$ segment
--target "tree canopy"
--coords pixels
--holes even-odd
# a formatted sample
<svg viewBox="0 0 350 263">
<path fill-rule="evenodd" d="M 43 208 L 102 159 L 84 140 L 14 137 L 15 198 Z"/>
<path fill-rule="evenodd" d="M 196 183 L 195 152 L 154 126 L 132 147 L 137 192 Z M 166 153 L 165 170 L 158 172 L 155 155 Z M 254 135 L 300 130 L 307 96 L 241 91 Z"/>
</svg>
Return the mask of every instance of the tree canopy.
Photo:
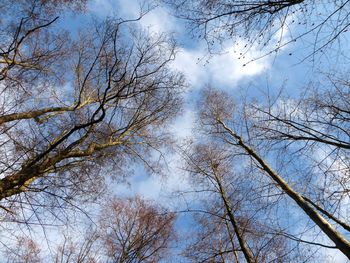
<svg viewBox="0 0 350 263">
<path fill-rule="evenodd" d="M 6 1 L 0 3 L 0 185 L 0 253 L 6 262 L 126 263 L 157 262 L 325 262 L 350 259 L 349 191 L 350 187 L 350 83 L 346 74 L 348 62 L 346 37 L 349 25 L 349 0 L 311 1 L 296 0 L 250 1 L 220 0 L 168 0 L 135 2 L 80 0 Z M 302 72 L 310 72 L 310 82 L 293 80 L 289 91 L 281 82 L 282 70 L 293 71 L 297 66 L 288 66 L 290 54 L 301 54 L 297 63 Z M 238 60 L 253 51 L 247 64 L 272 55 L 275 59 L 263 63 L 263 70 L 233 70 L 239 63 L 229 54 L 233 49 L 238 55 Z M 227 74 L 242 74 L 226 87 L 213 74 L 232 80 Z M 311 63 L 307 58 L 327 57 L 327 65 Z M 337 70 L 340 55 L 344 72 L 326 72 L 333 63 Z M 261 77 L 264 73 L 271 82 L 266 88 Z M 164 18 L 164 13 L 173 22 L 169 29 Z M 210 58 L 200 67 L 203 58 Z M 212 63 L 211 71 L 204 69 Z M 283 62 L 276 61 L 281 54 Z M 215 60 L 215 56 L 228 58 Z"/>
</svg>

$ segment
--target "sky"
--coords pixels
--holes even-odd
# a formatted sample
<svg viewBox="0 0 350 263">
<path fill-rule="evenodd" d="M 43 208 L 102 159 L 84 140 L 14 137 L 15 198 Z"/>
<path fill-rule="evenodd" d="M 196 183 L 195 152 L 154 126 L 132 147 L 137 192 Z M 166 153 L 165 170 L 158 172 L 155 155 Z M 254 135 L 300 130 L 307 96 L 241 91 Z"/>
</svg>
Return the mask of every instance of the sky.
<svg viewBox="0 0 350 263">
<path fill-rule="evenodd" d="M 317 65 L 312 61 L 301 62 L 307 53 L 302 47 L 303 43 L 297 43 L 281 48 L 277 55 L 266 56 L 260 59 L 253 60 L 264 55 L 264 51 L 254 45 L 246 55 L 244 59 L 239 56 L 240 50 L 247 44 L 242 41 L 233 46 L 231 41 L 224 42 L 221 54 L 209 55 L 206 44 L 203 40 L 189 37 L 188 31 L 185 23 L 171 15 L 171 11 L 163 7 L 155 7 L 138 22 L 139 26 L 153 33 L 160 33 L 173 34 L 179 45 L 177 55 L 171 65 L 172 69 L 181 72 L 185 75 L 188 85 L 184 95 L 184 110 L 170 126 L 170 130 L 178 141 L 191 138 L 195 124 L 196 101 L 199 93 L 203 88 L 210 86 L 223 90 L 233 95 L 246 94 L 251 97 L 259 96 L 261 92 L 268 88 L 271 92 L 277 92 L 282 86 L 290 95 L 296 95 L 299 90 L 321 73 L 320 66 L 326 63 L 327 59 L 318 61 Z M 163 177 L 148 174 L 142 167 L 136 165 L 134 174 L 123 183 L 118 182 L 110 186 L 113 193 L 118 196 L 130 196 L 139 195 L 154 200 L 167 207 L 178 210 L 186 209 L 187 202 L 192 198 L 187 196 L 186 201 L 180 198 L 174 199 L 174 192 L 191 188 L 185 173 L 181 168 L 181 158 L 175 151 L 167 155 L 168 168 Z M 128 19 L 138 17 L 140 6 L 138 0 L 93 0 L 88 3 L 88 12 L 100 18 L 105 18 L 111 16 L 116 16 Z M 63 25 L 74 30 L 83 21 L 78 17 Z M 331 254 L 335 263 L 347 262 L 340 253 Z M 178 228 L 186 228 L 187 218 L 182 218 Z M 335 72 L 338 67 L 342 67 L 341 62 L 332 67 Z M 289 38 L 288 34 L 284 34 L 282 38 Z M 274 45 L 273 40 L 270 45 Z"/>
<path fill-rule="evenodd" d="M 174 70 L 183 72 L 189 85 L 185 93 L 185 107 L 183 113 L 176 119 L 171 128 L 177 138 L 184 139 L 191 136 L 195 119 L 195 106 L 198 93 L 202 89 L 208 86 L 221 89 L 233 94 L 243 92 L 247 92 L 253 96 L 257 89 L 263 89 L 267 87 L 277 90 L 289 80 L 288 85 L 305 83 L 309 70 L 292 60 L 287 61 L 289 49 L 285 48 L 278 57 L 272 56 L 267 56 L 249 63 L 253 58 L 261 56 L 262 52 L 254 47 L 246 54 L 245 59 L 239 59 L 239 50 L 246 44 L 242 42 L 235 46 L 229 41 L 225 42 L 222 54 L 214 55 L 209 55 L 206 44 L 203 40 L 190 38 L 185 23 L 171 15 L 171 11 L 163 7 L 157 7 L 143 17 L 139 23 L 142 28 L 158 33 L 171 33 L 180 42 L 176 57 L 171 66 Z M 129 179 L 129 185 L 126 189 L 124 185 L 117 186 L 121 193 L 126 194 L 132 192 L 157 200 L 164 191 L 164 187 L 170 189 L 180 187 L 185 183 L 180 170 L 175 168 L 179 172 L 165 178 L 149 177 L 142 172 Z M 126 19 L 137 17 L 140 9 L 138 1 L 134 0 L 95 0 L 89 3 L 89 10 L 101 18 L 116 15 Z M 175 160 L 169 160 L 171 167 L 179 161 L 174 156 Z"/>
<path fill-rule="evenodd" d="M 224 42 L 222 53 L 215 55 L 209 55 L 206 43 L 201 39 L 189 37 L 185 22 L 175 18 L 165 7 L 156 7 L 138 22 L 141 27 L 155 33 L 172 33 L 179 43 L 178 53 L 171 66 L 174 70 L 178 70 L 184 74 L 189 85 L 185 93 L 185 104 L 183 113 L 175 120 L 170 129 L 178 140 L 182 140 L 191 138 L 195 123 L 195 106 L 200 90 L 209 86 L 224 90 L 230 94 L 247 94 L 252 97 L 259 96 L 260 92 L 267 89 L 271 92 L 278 92 L 282 86 L 288 94 L 297 95 L 300 89 L 316 78 L 322 73 L 321 69 L 335 71 L 342 67 L 340 58 L 333 58 L 339 63 L 332 63 L 331 69 L 328 56 L 315 61 L 311 59 L 303 60 L 309 53 L 303 48 L 306 42 L 293 43 L 282 48 L 278 53 L 255 60 L 253 59 L 266 54 L 259 47 L 253 46 L 246 55 L 244 59 L 240 58 L 239 53 L 246 43 L 242 41 L 233 45 L 231 41 Z M 181 168 L 181 160 L 177 154 L 173 153 L 167 157 L 168 171 L 165 177 L 151 176 L 145 172 L 142 168 L 138 167 L 134 175 L 127 179 L 127 183 L 114 185 L 114 191 L 120 196 L 140 195 L 146 198 L 155 200 L 163 205 L 180 210 L 186 208 L 186 203 L 179 199 L 173 200 L 173 191 L 189 189 L 190 185 L 185 174 Z M 138 1 L 134 0 L 95 0 L 89 3 L 89 10 L 95 15 L 102 18 L 116 15 L 127 19 L 138 16 L 140 8 Z M 334 262 L 346 262 L 345 258 L 339 253 L 327 252 Z M 182 219 L 182 227 L 186 226 L 186 219 Z M 272 48 L 275 43 L 271 42 L 267 48 Z M 288 33 L 284 33 L 282 37 L 288 39 Z"/>
</svg>

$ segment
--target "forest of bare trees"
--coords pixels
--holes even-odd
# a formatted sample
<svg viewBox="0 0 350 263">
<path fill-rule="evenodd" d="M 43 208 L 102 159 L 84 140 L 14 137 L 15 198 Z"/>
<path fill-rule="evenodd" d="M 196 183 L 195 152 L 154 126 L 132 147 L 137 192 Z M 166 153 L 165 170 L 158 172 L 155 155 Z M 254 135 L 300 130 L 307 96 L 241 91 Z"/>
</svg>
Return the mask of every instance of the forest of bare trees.
<svg viewBox="0 0 350 263">
<path fill-rule="evenodd" d="M 276 59 L 288 48 L 289 57 L 300 52 L 298 64 L 305 71 L 326 57 L 328 65 L 338 63 L 339 56 L 344 65 L 348 64 L 346 37 L 349 24 L 350 2 L 345 0 L 314 1 L 292 0 L 235 1 L 231 0 L 179 0 L 137 1 L 137 12 L 127 18 L 117 11 L 102 17 L 91 12 L 97 1 L 81 0 L 5 0 L 0 3 L 0 152 L 0 262 L 32 263 L 53 262 L 59 263 L 216 262 L 345 262 L 350 259 L 350 222 L 349 218 L 350 182 L 350 81 L 345 67 L 342 72 L 327 72 L 328 68 L 312 70 L 311 81 L 302 84 L 289 92 L 279 83 L 266 88 L 257 80 L 259 87 L 252 92 L 242 84 L 229 90 L 218 83 L 191 83 L 186 76 L 186 65 L 174 66 L 183 49 L 183 40 L 204 43 L 205 51 L 211 58 L 225 53 L 225 47 L 239 45 L 238 58 L 242 60 L 251 49 L 259 50 L 245 65 L 269 57 Z M 140 182 L 150 177 L 161 180 L 177 177 L 184 179 L 183 188 L 167 194 L 167 201 L 154 200 L 131 191 L 127 184 L 135 174 Z M 142 26 L 142 21 L 160 8 L 167 9 L 167 15 L 185 27 L 181 33 L 152 31 L 152 26 Z M 188 110 L 189 100 L 194 113 L 190 137 L 180 138 L 173 127 L 184 121 L 182 113 Z M 105 1 L 120 9 L 120 1 Z M 169 164 L 168 159 L 174 159 L 177 167 Z M 129 8 L 128 3 L 122 3 L 124 10 Z"/>
</svg>

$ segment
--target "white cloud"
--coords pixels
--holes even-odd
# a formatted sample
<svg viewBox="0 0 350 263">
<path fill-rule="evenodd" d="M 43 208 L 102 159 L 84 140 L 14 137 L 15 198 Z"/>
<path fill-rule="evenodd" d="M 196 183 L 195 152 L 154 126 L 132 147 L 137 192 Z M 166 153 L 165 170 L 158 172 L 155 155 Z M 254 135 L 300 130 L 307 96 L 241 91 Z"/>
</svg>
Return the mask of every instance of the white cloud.
<svg viewBox="0 0 350 263">
<path fill-rule="evenodd" d="M 105 0 L 92 0 L 94 1 L 89 2 L 88 8 L 90 12 L 91 12 L 98 16 L 102 17 L 109 16 L 116 12 L 117 8 L 116 2 L 115 1 Z M 114 5 L 113 3 L 114 1 Z"/>
<path fill-rule="evenodd" d="M 242 43 L 233 47 L 232 43 L 226 43 L 225 47 L 222 54 L 209 57 L 207 48 L 203 41 L 194 44 L 196 45 L 192 48 L 185 47 L 180 48 L 175 60 L 172 64 L 172 68 L 184 73 L 192 88 L 199 89 L 209 83 L 213 84 L 217 88 L 235 88 L 239 81 L 249 77 L 253 77 L 258 75 L 269 69 L 271 62 L 270 58 L 265 58 L 253 61 L 244 66 L 244 64 L 256 57 L 259 57 L 259 50 L 252 48 L 246 54 L 244 59 L 239 59 L 239 50 L 243 48 L 246 43 Z M 165 178 L 144 175 L 142 171 L 139 171 L 141 175 L 136 175 L 129 178 L 130 186 L 122 185 L 117 185 L 115 193 L 128 196 L 138 194 L 150 199 L 156 200 L 164 205 L 168 202 L 167 196 L 173 191 L 188 189 L 189 184 L 183 171 L 180 169 L 181 161 L 179 156 L 175 155 L 169 159 L 169 175 Z M 181 39 L 187 30 L 180 28 L 181 24 L 168 14 L 166 9 L 158 7 L 143 17 L 139 23 L 141 27 L 156 33 L 169 32 L 177 32 Z M 94 0 L 89 8 L 96 14 L 102 16 L 106 16 L 115 14 L 126 19 L 134 18 L 138 16 L 140 11 L 140 6 L 138 1 L 121 0 L 117 1 L 107 0 Z M 171 128 L 176 138 L 180 140 L 191 136 L 194 125 L 195 117 L 193 110 L 186 106 L 183 115 L 178 118 Z M 191 92 L 186 95 L 191 98 Z M 184 38 L 185 42 L 191 40 Z"/>
<path fill-rule="evenodd" d="M 181 170 L 182 160 L 178 154 L 175 153 L 168 158 L 168 172 L 165 176 L 145 174 L 142 168 L 135 169 L 135 174 L 127 179 L 127 183 L 122 183 L 110 184 L 110 188 L 117 196 L 124 197 L 142 196 L 144 198 L 155 201 L 165 207 L 172 209 L 174 206 L 179 207 L 184 207 L 179 200 L 173 198 L 173 193 L 179 191 L 184 191 L 189 188 L 189 185 L 186 174 Z"/>
<path fill-rule="evenodd" d="M 135 0 L 134 1 L 124 0 L 112 1 L 114 0 L 93 0 L 89 6 L 89 10 L 95 14 L 101 17 L 114 16 L 119 17 L 123 19 L 135 19 L 139 17 L 141 13 L 148 9 L 151 11 L 144 15 L 140 21 L 138 21 L 139 25 L 143 28 L 149 30 L 154 33 L 158 33 L 171 32 L 175 31 L 177 27 L 177 23 L 175 22 L 175 18 L 168 14 L 167 10 L 161 7 L 156 7 L 152 2 L 143 4 L 139 1 Z"/>
<path fill-rule="evenodd" d="M 199 88 L 208 83 L 215 83 L 216 87 L 224 86 L 232 88 L 241 80 L 248 77 L 252 77 L 262 73 L 270 67 L 271 60 L 267 57 L 256 60 L 253 59 L 260 56 L 260 51 L 253 47 L 245 54 L 244 58 L 240 58 L 240 50 L 243 50 L 246 43 L 241 42 L 233 47 L 232 42 L 227 42 L 224 46 L 222 54 L 214 55 L 210 57 L 204 41 L 197 42 L 195 48 L 189 49 L 185 47 L 180 49 L 173 64 L 173 68 L 183 72 L 193 87 Z M 154 33 L 171 33 L 176 32 L 181 38 L 186 30 L 182 28 L 180 23 L 163 7 L 156 7 L 148 13 L 139 21 L 139 25 L 143 28 L 149 30 Z M 115 15 L 127 19 L 138 17 L 141 9 L 140 2 L 136 0 L 132 1 L 121 0 L 117 1 L 107 0 L 94 0 L 90 5 L 90 10 L 100 16 L 106 16 Z M 143 9 L 148 8 L 143 5 Z"/>
<path fill-rule="evenodd" d="M 207 58 L 208 56 L 206 48 L 201 47 L 194 50 L 192 50 L 181 48 L 173 64 L 173 68 L 184 73 L 188 81 L 195 87 L 199 88 L 208 83 L 214 83 L 218 89 L 222 86 L 227 87 L 235 87 L 240 80 L 248 77 L 252 77 L 260 74 L 266 71 L 271 65 L 269 57 L 267 58 L 251 61 L 259 51 L 252 49 L 247 53 L 244 59 L 240 59 L 232 47 L 228 46 L 222 54 L 212 56 L 211 58 Z"/>
<path fill-rule="evenodd" d="M 320 250 L 324 250 L 324 257 L 329 261 L 327 262 L 341 263 L 345 263 L 349 262 L 345 255 L 337 249 L 324 249 L 324 248 Z"/>
<path fill-rule="evenodd" d="M 194 127 L 195 119 L 195 112 L 189 108 L 187 107 L 184 111 L 182 115 L 178 117 L 171 127 L 170 129 L 175 135 L 179 140 L 184 139 L 191 136 Z"/>
<path fill-rule="evenodd" d="M 216 56 L 212 60 L 212 70 L 213 77 L 215 81 L 223 82 L 227 84 L 234 83 L 246 77 L 251 77 L 262 73 L 269 68 L 270 64 L 269 59 L 261 59 L 250 62 L 256 55 L 259 51 L 252 49 L 247 53 L 244 59 L 239 59 L 235 52 L 234 48 L 231 47 L 226 49 L 224 54 Z"/>
<path fill-rule="evenodd" d="M 176 30 L 177 28 L 176 24 L 173 17 L 169 15 L 167 11 L 163 8 L 159 8 L 159 7 L 147 14 L 140 22 L 143 27 L 148 28 L 153 32 L 160 33 L 168 32 L 172 32 Z"/>
</svg>

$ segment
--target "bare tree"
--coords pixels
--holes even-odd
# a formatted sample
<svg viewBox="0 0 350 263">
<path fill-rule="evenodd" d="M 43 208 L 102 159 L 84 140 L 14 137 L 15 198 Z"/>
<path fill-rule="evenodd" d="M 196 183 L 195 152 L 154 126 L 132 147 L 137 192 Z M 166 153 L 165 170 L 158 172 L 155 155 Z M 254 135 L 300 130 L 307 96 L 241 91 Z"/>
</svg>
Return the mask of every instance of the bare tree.
<svg viewBox="0 0 350 263">
<path fill-rule="evenodd" d="M 125 200 L 120 199 L 116 199 L 109 203 L 102 212 L 100 223 L 100 230 L 102 242 L 106 252 L 105 252 L 111 262 L 127 263 L 128 262 L 158 262 L 162 259 L 164 259 L 170 248 L 171 242 L 174 241 L 174 231 L 173 226 L 175 218 L 174 214 L 154 205 L 153 204 L 138 197 Z"/>
<path fill-rule="evenodd" d="M 171 252 L 171 247 L 175 239 L 175 234 L 174 223 L 176 218 L 174 213 L 169 212 L 162 207 L 139 197 L 133 197 L 135 198 L 106 200 L 98 214 L 99 220 L 97 220 L 95 225 L 83 225 L 79 224 L 79 228 L 69 225 L 62 237 L 57 236 L 58 245 L 51 245 L 49 250 L 41 251 L 35 241 L 29 238 L 19 238 L 17 243 L 12 246 L 9 245 L 3 252 L 3 256 L 8 257 L 8 262 L 29 263 L 34 263 L 47 262 L 44 260 L 49 260 L 56 263 L 73 263 L 132 262 L 159 262 L 167 259 Z"/>
<path fill-rule="evenodd" d="M 210 51 L 217 50 L 217 42 L 221 43 L 226 40 L 232 39 L 237 43 L 241 41 L 246 43 L 244 48 L 241 52 L 240 57 L 244 57 L 246 52 L 254 45 L 268 49 L 260 56 L 264 56 L 274 53 L 283 47 L 305 37 L 312 38 L 310 50 L 310 54 L 314 54 L 318 52 L 327 52 L 326 48 L 341 37 L 348 30 L 349 22 L 349 1 L 345 0 L 335 0 L 324 2 L 320 1 L 288 0 L 277 0 L 241 1 L 221 0 L 201 1 L 203 0 L 186 1 L 180 0 L 172 1 L 162 0 L 172 7 L 175 15 L 188 21 L 192 32 L 197 36 L 206 40 Z"/>
<path fill-rule="evenodd" d="M 310 189 L 303 190 L 296 187 L 292 183 L 285 180 L 280 173 L 272 168 L 260 152 L 268 152 L 268 148 L 264 149 L 259 147 L 255 149 L 254 146 L 259 146 L 254 142 L 263 140 L 264 136 L 255 135 L 251 125 L 249 125 L 249 119 L 245 119 L 248 115 L 240 115 L 237 106 L 232 108 L 232 104 L 225 93 L 207 91 L 203 105 L 205 105 L 201 113 L 201 124 L 203 130 L 224 143 L 237 150 L 242 155 L 246 155 L 248 159 L 255 166 L 271 179 L 271 180 L 281 191 L 292 199 L 298 207 L 302 209 L 310 220 L 314 222 L 330 240 L 334 242 L 336 248 L 340 250 L 345 255 L 349 258 L 349 242 L 344 234 L 335 227 L 341 227 L 348 232 L 348 224 L 332 215 L 332 213 L 321 207 L 314 202 L 307 196 Z M 304 125 L 307 130 L 311 129 L 314 122 L 309 119 Z M 286 123 L 284 122 L 276 122 L 275 118 L 273 122 L 278 125 L 273 127 L 283 127 Z M 260 116 L 254 111 L 249 111 L 255 118 Z M 287 123 L 285 128 L 293 128 L 293 124 Z M 302 107 L 298 107 L 291 112 L 296 112 L 297 108 L 302 111 Z M 299 166 L 303 164 L 302 160 L 299 160 Z M 331 225 L 331 219 L 336 225 Z M 254 104 L 248 108 L 254 108 Z M 244 135 L 249 137 L 244 139 Z M 320 108 L 321 112 L 324 109 Z M 256 122 L 252 122 L 256 125 Z M 231 107 L 226 106 L 231 105 Z"/>
<path fill-rule="evenodd" d="M 223 181 L 221 177 L 223 171 L 227 166 L 222 165 L 229 157 L 225 155 L 224 151 L 216 150 L 208 145 L 197 147 L 194 155 L 188 157 L 187 159 L 190 164 L 192 168 L 188 169 L 193 173 L 202 176 L 212 184 L 219 195 L 223 207 L 225 212 L 222 214 L 227 215 L 227 219 L 230 224 L 237 239 L 239 243 L 240 250 L 241 250 L 247 262 L 254 262 L 252 253 L 248 247 L 244 236 L 241 232 L 241 228 L 238 226 L 237 219 L 233 212 L 233 208 L 230 201 L 227 196 L 225 186 L 223 185 Z M 221 251 L 214 254 L 216 254 L 221 257 L 225 254 L 225 252 Z M 227 253 L 231 253 L 236 252 L 233 245 L 233 248 L 227 252 Z"/>
<path fill-rule="evenodd" d="M 77 207 L 73 199 L 87 200 L 92 196 L 104 191 L 103 184 L 104 179 L 112 177 L 111 170 L 121 175 L 129 161 L 140 161 L 152 170 L 157 169 L 147 157 L 153 149 L 159 150 L 170 141 L 164 129 L 165 125 L 179 110 L 181 103 L 180 92 L 183 85 L 182 75 L 169 70 L 168 63 L 175 58 L 175 42 L 163 35 L 156 35 L 133 28 L 132 23 L 142 17 L 147 10 L 141 11 L 140 16 L 134 20 L 107 19 L 106 21 L 95 21 L 91 27 L 83 28 L 76 39 L 70 39 L 67 33 L 58 25 L 59 17 L 52 18 L 52 5 L 58 1 L 27 1 L 14 5 L 16 17 L 9 13 L 1 26 L 2 41 L 0 45 L 3 59 L 0 74 L 1 84 L 0 128 L 1 134 L 0 194 L 1 206 L 7 212 L 4 221 L 17 219 L 16 210 L 31 211 L 29 215 L 23 212 L 24 221 L 30 218 L 40 222 L 38 215 L 42 207 L 46 212 L 48 208 L 59 209 L 68 204 Z M 62 220 L 66 213 L 62 212 L 56 219 Z M 73 3 L 69 1 L 62 1 L 62 5 Z"/>
<path fill-rule="evenodd" d="M 7 260 L 6 262 L 11 263 L 41 263 L 42 261 L 41 254 L 41 250 L 40 250 L 38 245 L 32 239 L 25 237 L 21 236 L 23 237 L 19 237 L 14 247 L 15 248 L 12 248 L 8 247 L 5 251 L 5 256 Z"/>
<path fill-rule="evenodd" d="M 101 260 L 102 256 L 98 249 L 98 240 L 99 236 L 96 231 L 92 231 L 79 238 L 79 241 L 72 241 L 72 234 L 68 235 L 65 235 L 62 242 L 59 246 L 55 248 L 54 255 L 54 261 L 52 262 L 59 263 L 95 263 L 102 262 Z"/>
<path fill-rule="evenodd" d="M 185 256 L 195 262 L 261 262 L 282 261 L 287 262 L 293 259 L 301 259 L 308 254 L 300 255 L 299 243 L 305 241 L 301 239 L 292 241 L 287 235 L 269 215 L 276 212 L 273 195 L 268 196 L 262 188 L 266 188 L 266 182 L 255 179 L 256 175 L 250 171 L 241 170 L 239 162 L 236 162 L 237 156 L 224 145 L 210 142 L 204 143 L 200 142 L 184 151 L 184 157 L 188 165 L 186 169 L 191 175 L 194 185 L 194 191 L 198 193 L 198 198 L 201 202 L 188 210 L 193 213 L 197 224 L 193 240 L 184 252 Z"/>
</svg>

